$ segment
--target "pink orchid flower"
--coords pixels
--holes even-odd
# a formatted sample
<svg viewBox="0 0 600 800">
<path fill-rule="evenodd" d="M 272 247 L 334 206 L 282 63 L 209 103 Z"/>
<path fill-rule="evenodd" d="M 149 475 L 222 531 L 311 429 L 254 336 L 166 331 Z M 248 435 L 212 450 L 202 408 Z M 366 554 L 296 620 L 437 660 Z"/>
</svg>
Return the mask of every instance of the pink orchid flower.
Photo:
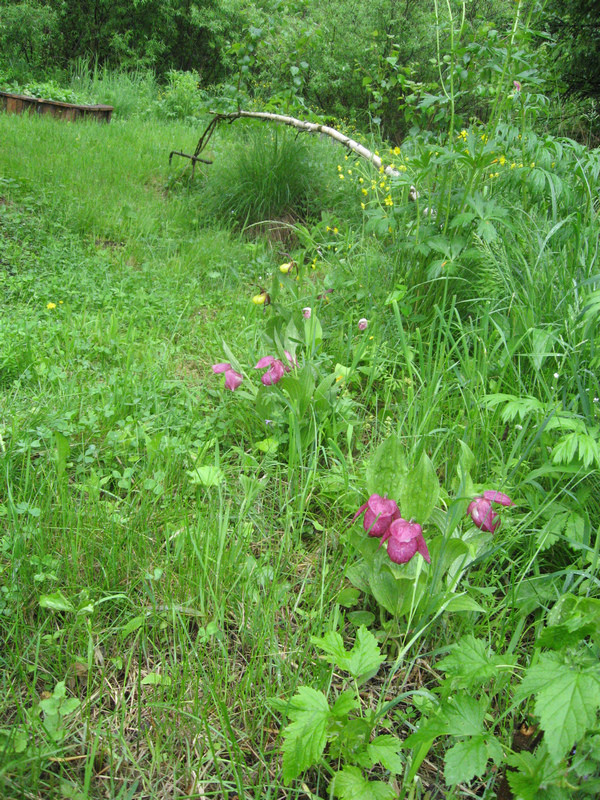
<svg viewBox="0 0 600 800">
<path fill-rule="evenodd" d="M 236 372 L 229 363 L 222 362 L 212 366 L 212 369 L 215 374 L 225 373 L 225 387 L 234 392 L 240 385 L 242 383 L 243 377 L 240 373 Z"/>
<path fill-rule="evenodd" d="M 513 82 L 513 86 L 516 92 L 522 91 L 521 90 L 521 84 L 519 81 L 515 80 Z"/>
<path fill-rule="evenodd" d="M 361 318 L 358 322 L 358 327 L 359 331 L 363 331 L 367 329 L 368 325 L 368 320 L 365 318 Z"/>
<path fill-rule="evenodd" d="M 263 356 L 256 365 L 254 369 L 263 369 L 268 367 L 267 371 L 261 376 L 262 383 L 266 386 L 273 385 L 279 382 L 286 372 L 290 372 L 290 366 L 285 365 L 280 359 L 276 359 L 272 356 Z M 285 355 L 290 364 L 294 367 L 298 367 L 297 360 L 286 350 L 284 350 Z"/>
<path fill-rule="evenodd" d="M 497 512 L 492 507 L 492 503 L 496 503 L 506 506 L 514 505 L 513 501 L 505 494 L 499 491 L 485 490 L 482 496 L 475 497 L 468 507 L 467 512 L 471 517 L 475 525 L 482 530 L 494 533 L 500 522 Z"/>
<path fill-rule="evenodd" d="M 377 537 L 383 536 L 388 530 L 392 522 L 396 519 L 400 518 L 400 513 L 397 505 L 395 501 L 381 496 L 377 494 L 374 494 L 369 497 L 368 501 L 359 508 L 353 518 L 353 523 L 364 512 L 364 518 L 363 525 L 364 529 L 370 536 Z"/>
<path fill-rule="evenodd" d="M 384 538 L 387 539 L 387 549 L 388 555 L 393 562 L 399 564 L 403 564 L 407 563 L 419 552 L 427 563 L 431 563 L 430 555 L 423 535 L 422 528 L 419 524 L 405 520 L 401 518 L 392 522 Z"/>
</svg>

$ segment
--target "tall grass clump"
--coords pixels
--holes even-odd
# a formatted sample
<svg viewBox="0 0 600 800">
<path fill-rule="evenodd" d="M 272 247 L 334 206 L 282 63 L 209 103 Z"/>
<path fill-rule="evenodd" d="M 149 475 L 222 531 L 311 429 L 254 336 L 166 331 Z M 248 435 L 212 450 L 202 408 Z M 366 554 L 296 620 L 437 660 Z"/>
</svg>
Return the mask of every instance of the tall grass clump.
<svg viewBox="0 0 600 800">
<path fill-rule="evenodd" d="M 158 95 L 158 86 L 154 72 L 150 69 L 118 70 L 99 65 L 80 58 L 75 61 L 71 69 L 70 86 L 73 91 L 88 98 L 88 102 L 112 105 L 116 116 L 126 118 L 136 115 L 147 115 Z"/>
<path fill-rule="evenodd" d="M 327 147 L 315 147 L 315 143 L 284 129 L 238 123 L 234 138 L 230 136 L 207 171 L 201 194 L 202 214 L 205 219 L 217 217 L 223 222 L 241 228 L 270 220 L 299 221 L 319 213 L 327 196 L 327 178 L 322 159 L 329 155 Z"/>
</svg>

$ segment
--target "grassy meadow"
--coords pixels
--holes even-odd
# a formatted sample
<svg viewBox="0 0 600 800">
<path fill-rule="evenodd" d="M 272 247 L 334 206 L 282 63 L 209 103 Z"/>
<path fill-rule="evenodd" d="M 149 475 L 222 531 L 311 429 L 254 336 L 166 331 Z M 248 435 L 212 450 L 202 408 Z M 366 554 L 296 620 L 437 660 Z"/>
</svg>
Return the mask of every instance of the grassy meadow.
<svg viewBox="0 0 600 800">
<path fill-rule="evenodd" d="M 397 146 L 365 139 L 399 174 L 391 178 L 331 143 L 248 121 L 219 126 L 209 145 L 213 166 L 199 166 L 195 177 L 170 150 L 192 151 L 208 118 L 189 123 L 119 114 L 109 126 L 0 115 L 0 671 L 0 793 L 7 798 L 354 798 L 597 797 L 600 760 L 598 646 L 600 476 L 599 201 L 600 155 L 568 139 L 527 128 L 524 115 L 507 113 L 497 124 L 451 131 L 444 144 L 418 135 Z M 374 494 L 393 496 L 404 516 L 421 524 L 431 558 L 395 563 L 352 515 Z M 493 505 L 503 522 L 487 530 L 466 512 L 487 489 L 511 497 L 512 506 Z M 290 371 L 271 385 L 261 383 L 257 362 L 270 354 Z M 523 720 L 544 738 L 530 751 L 514 743 Z M 243 380 L 230 392 L 212 366 L 225 361 Z"/>
</svg>

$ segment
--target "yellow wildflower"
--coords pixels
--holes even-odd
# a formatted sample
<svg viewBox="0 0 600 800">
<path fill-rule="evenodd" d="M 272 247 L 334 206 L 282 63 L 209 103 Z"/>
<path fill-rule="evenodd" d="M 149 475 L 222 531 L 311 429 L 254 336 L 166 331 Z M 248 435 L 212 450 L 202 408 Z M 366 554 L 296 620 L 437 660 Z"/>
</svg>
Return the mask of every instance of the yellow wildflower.
<svg viewBox="0 0 600 800">
<path fill-rule="evenodd" d="M 395 155 L 399 155 L 401 151 L 399 147 L 397 145 L 395 148 L 394 146 L 393 152 Z"/>
<path fill-rule="evenodd" d="M 252 302 L 257 305 L 264 305 L 266 301 L 267 296 L 265 292 L 263 292 L 259 294 L 252 297 Z"/>
<path fill-rule="evenodd" d="M 294 262 L 292 260 L 291 262 L 285 263 L 280 265 L 279 268 L 280 272 L 284 274 L 288 274 L 293 267 L 294 266 Z"/>
<path fill-rule="evenodd" d="M 391 197 L 392 196 L 388 194 L 385 198 L 384 203 L 388 206 L 393 206 L 393 201 Z"/>
<path fill-rule="evenodd" d="M 52 302 L 48 302 L 46 308 L 49 310 L 55 309 L 56 308 L 56 304 Z"/>
<path fill-rule="evenodd" d="M 367 196 L 368 194 L 368 190 L 364 188 L 361 191 L 364 196 Z"/>
</svg>

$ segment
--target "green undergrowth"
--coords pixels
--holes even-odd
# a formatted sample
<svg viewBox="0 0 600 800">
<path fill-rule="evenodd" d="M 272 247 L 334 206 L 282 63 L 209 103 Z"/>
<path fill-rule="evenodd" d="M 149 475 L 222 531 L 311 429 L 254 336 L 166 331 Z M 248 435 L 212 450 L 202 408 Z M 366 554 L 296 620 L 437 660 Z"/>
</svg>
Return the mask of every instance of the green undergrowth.
<svg viewBox="0 0 600 800">
<path fill-rule="evenodd" d="M 582 791 L 597 771 L 595 698 L 582 725 L 568 718 L 563 739 L 554 730 L 534 665 L 554 665 L 559 689 L 571 667 L 596 692 L 594 605 L 597 595 L 599 486 L 597 156 L 569 141 L 474 127 L 442 142 L 416 137 L 400 150 L 374 142 L 398 173 L 389 178 L 331 144 L 240 122 L 218 128 L 207 155 L 216 162 L 191 176 L 188 164 L 167 158 L 171 149 L 192 153 L 201 130 L 163 118 L 116 120 L 107 126 L 2 115 L 0 124 L 0 289 L 0 631 L 6 646 L 0 654 L 0 778 L 6 797 L 351 797 L 352 788 L 411 798 L 493 796 L 504 770 L 503 747 L 523 779 L 537 800 L 547 783 L 563 799 L 562 774 Z M 388 492 L 422 524 L 434 557 L 399 566 L 351 518 L 370 494 Z M 466 507 L 485 490 L 500 490 L 514 501 L 494 532 L 473 526 Z M 513 728 L 526 713 L 547 737 L 534 762 L 512 750 Z M 281 361 L 281 381 L 265 386 L 255 365 L 266 355 Z M 242 383 L 229 392 L 211 366 L 226 362 Z M 464 637 L 463 657 L 479 665 L 468 680 L 455 646 Z M 499 679 L 481 664 L 502 665 Z"/>
</svg>

